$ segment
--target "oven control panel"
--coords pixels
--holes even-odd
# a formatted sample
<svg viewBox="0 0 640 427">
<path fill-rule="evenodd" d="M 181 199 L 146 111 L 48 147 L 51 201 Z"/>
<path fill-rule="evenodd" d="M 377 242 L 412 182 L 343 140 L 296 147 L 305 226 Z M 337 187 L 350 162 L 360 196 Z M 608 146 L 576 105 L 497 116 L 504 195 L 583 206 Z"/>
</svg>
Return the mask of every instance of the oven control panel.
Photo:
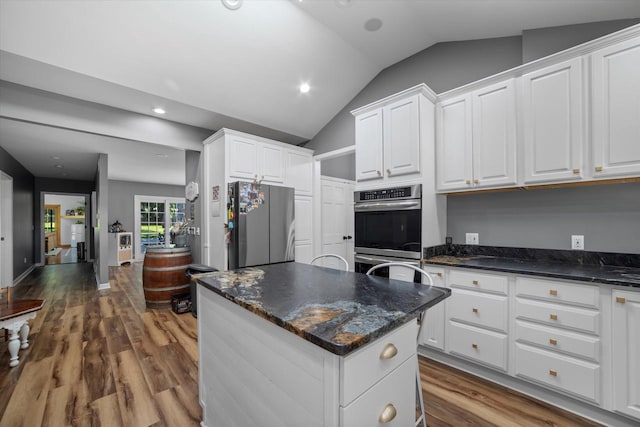
<svg viewBox="0 0 640 427">
<path fill-rule="evenodd" d="M 361 191 L 355 192 L 354 202 L 361 202 L 375 200 L 404 199 L 421 198 L 421 185 L 415 185 L 392 188 L 375 190 Z"/>
</svg>

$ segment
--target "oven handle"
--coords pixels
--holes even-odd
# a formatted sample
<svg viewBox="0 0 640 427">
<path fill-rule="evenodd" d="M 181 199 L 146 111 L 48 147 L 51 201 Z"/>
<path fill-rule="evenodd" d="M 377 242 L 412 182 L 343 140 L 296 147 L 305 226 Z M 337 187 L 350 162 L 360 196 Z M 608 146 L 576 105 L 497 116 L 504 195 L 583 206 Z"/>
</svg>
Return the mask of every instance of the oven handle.
<svg viewBox="0 0 640 427">
<path fill-rule="evenodd" d="M 400 261 L 420 267 L 420 263 L 419 260 L 401 260 L 397 258 L 372 257 L 359 254 L 354 254 L 354 262 L 359 262 L 371 264 L 377 264 Z"/>
<path fill-rule="evenodd" d="M 417 210 L 421 208 L 421 202 L 418 198 L 418 200 L 401 201 L 383 202 L 375 202 L 359 203 L 355 204 L 354 208 L 356 212 L 377 211 L 411 210 Z"/>
</svg>

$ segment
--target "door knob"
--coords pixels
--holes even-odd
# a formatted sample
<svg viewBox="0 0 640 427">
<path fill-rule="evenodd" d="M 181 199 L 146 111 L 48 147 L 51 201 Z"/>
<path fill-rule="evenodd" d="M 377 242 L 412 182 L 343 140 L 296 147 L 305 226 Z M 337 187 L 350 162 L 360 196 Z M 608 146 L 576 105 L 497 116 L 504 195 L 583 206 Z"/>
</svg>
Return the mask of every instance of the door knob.
<svg viewBox="0 0 640 427">
<path fill-rule="evenodd" d="M 352 239 L 353 238 L 350 234 L 349 236 L 348 234 L 347 239 Z"/>
<path fill-rule="evenodd" d="M 342 236 L 343 240 L 347 240 L 349 238 L 346 236 Z"/>
</svg>

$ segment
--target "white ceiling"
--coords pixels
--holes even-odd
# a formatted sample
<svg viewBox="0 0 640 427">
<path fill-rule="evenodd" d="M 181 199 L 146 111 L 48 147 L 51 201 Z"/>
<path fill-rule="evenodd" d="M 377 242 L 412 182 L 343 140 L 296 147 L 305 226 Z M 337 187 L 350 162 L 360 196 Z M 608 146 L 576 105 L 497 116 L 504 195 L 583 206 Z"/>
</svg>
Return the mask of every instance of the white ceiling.
<svg viewBox="0 0 640 427">
<path fill-rule="evenodd" d="M 167 119 L 210 129 L 229 127 L 246 131 L 251 123 L 263 135 L 294 143 L 310 139 L 382 69 L 438 42 L 517 35 L 526 29 L 617 19 L 640 17 L 640 0 L 254 0 L 248 0 L 237 10 L 227 10 L 219 0 L 197 1 L 149 1 L 1 0 L 0 5 L 0 79 L 60 94 L 146 114 L 155 106 L 165 107 Z M 59 132 L 40 132 L 27 124 L 9 126 L 6 120 L 0 123 L 0 144 L 26 166 L 23 154 L 33 157 L 34 150 L 19 154 L 16 147 L 6 148 L 5 132 L 27 133 L 20 141 L 54 147 Z M 365 31 L 364 24 L 371 18 L 381 19 L 382 27 L 376 32 Z M 312 87 L 308 94 L 299 94 L 297 86 L 306 81 Z M 29 169 L 38 176 L 43 173 L 37 169 Z M 109 168 L 109 179 L 116 179 Z"/>
</svg>

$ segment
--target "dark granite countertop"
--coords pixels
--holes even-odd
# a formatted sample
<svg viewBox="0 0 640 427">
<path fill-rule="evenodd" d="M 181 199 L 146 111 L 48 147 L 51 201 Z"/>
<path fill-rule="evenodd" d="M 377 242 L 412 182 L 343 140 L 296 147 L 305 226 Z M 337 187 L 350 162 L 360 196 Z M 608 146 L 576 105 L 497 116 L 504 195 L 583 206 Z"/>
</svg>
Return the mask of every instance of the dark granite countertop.
<svg viewBox="0 0 640 427">
<path fill-rule="evenodd" d="M 419 312 L 438 303 L 450 295 L 449 289 L 405 282 L 292 262 L 220 272 L 206 273 L 195 276 L 199 284 L 275 324 L 284 328 L 337 355 L 344 355 L 382 336 L 417 317 Z"/>
<path fill-rule="evenodd" d="M 423 263 L 522 274 L 579 281 L 640 288 L 640 255 L 634 254 L 621 254 L 578 251 L 517 248 L 472 246 L 468 245 L 444 245 L 425 249 Z"/>
</svg>

